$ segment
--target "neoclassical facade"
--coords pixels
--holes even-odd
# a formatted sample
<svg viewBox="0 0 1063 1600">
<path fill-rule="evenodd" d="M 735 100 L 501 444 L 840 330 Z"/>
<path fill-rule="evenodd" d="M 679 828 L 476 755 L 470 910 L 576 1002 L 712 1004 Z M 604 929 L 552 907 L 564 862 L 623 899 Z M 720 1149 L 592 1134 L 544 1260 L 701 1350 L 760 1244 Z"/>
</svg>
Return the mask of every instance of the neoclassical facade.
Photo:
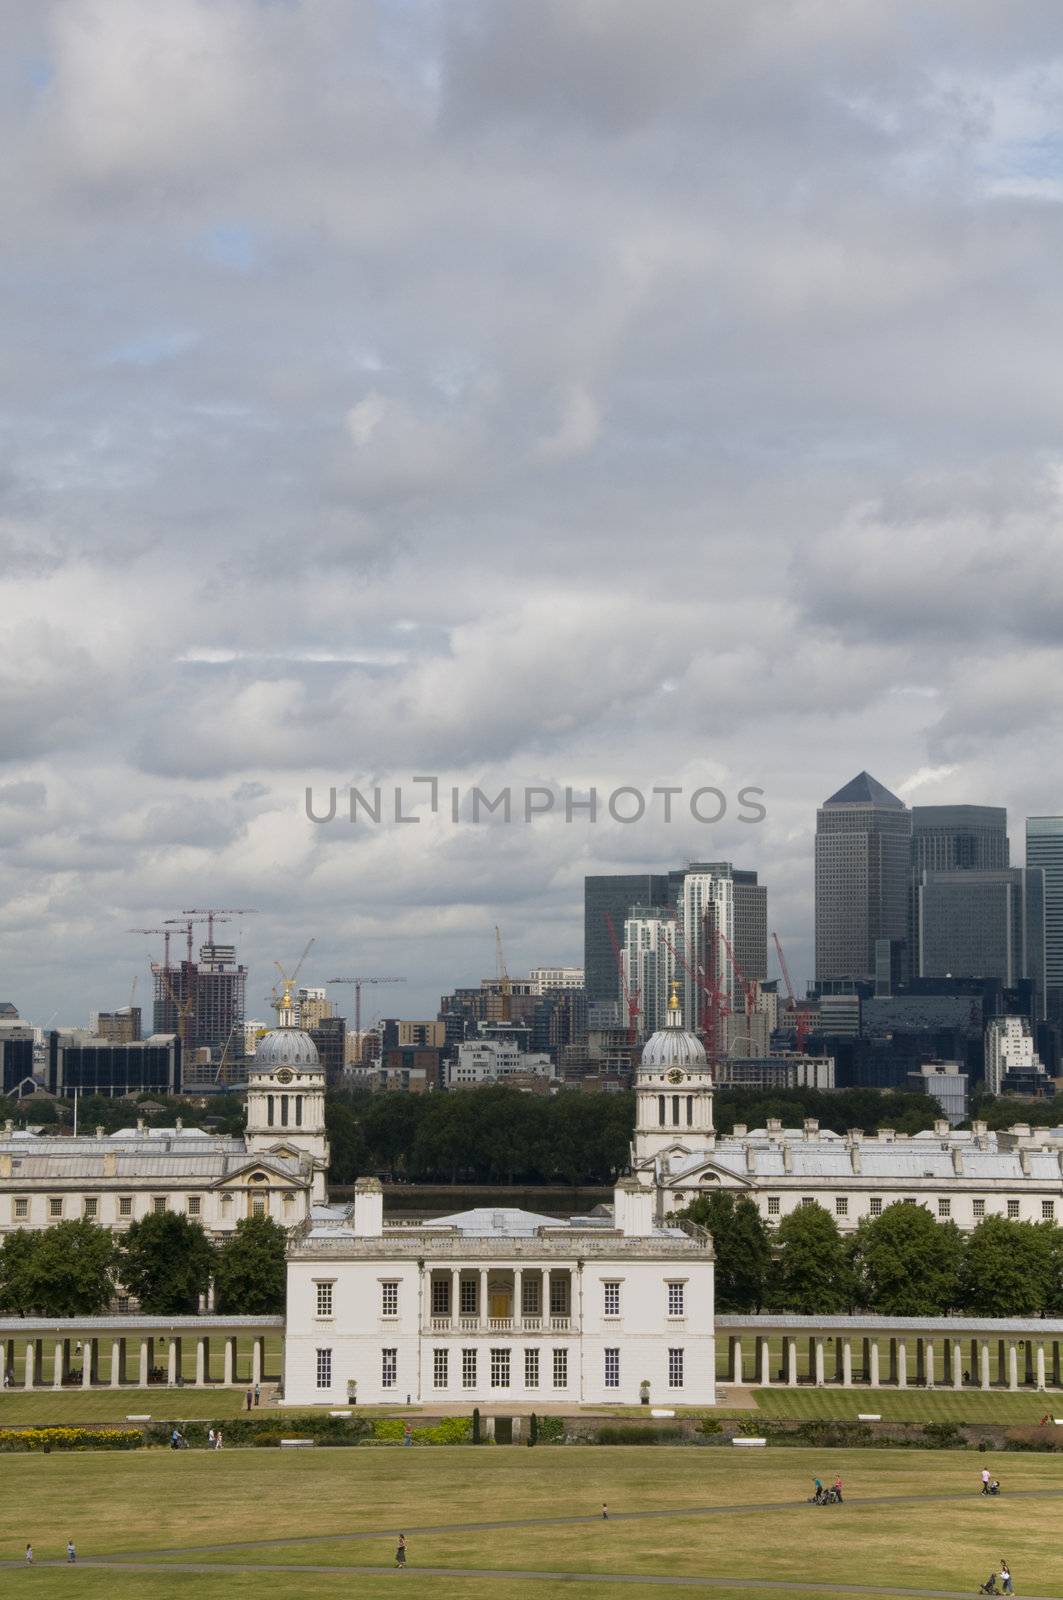
<svg viewBox="0 0 1063 1600">
<path fill-rule="evenodd" d="M 108 1136 L 101 1131 L 76 1137 L 16 1132 L 9 1122 L 0 1136 L 0 1235 L 21 1228 L 44 1228 L 66 1219 L 84 1218 L 118 1232 L 152 1212 L 178 1211 L 199 1221 L 217 1239 L 233 1231 L 240 1218 L 265 1215 L 290 1228 L 302 1223 L 325 1197 L 328 1150 L 324 1118 L 324 1077 L 311 1036 L 295 1028 L 281 1027 L 269 1032 L 260 1040 L 248 1088 L 246 1133 L 241 1137 L 214 1135 L 192 1127 L 150 1128 L 142 1122 Z"/>
</svg>

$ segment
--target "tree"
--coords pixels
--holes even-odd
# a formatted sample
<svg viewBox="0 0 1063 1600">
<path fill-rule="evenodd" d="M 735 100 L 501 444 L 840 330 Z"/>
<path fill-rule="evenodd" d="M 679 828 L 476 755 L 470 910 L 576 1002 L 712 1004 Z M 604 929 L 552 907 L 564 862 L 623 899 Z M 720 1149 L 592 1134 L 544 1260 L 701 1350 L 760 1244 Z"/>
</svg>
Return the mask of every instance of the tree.
<svg viewBox="0 0 1063 1600">
<path fill-rule="evenodd" d="M 852 1280 L 845 1249 L 833 1217 L 818 1204 L 802 1205 L 783 1219 L 775 1235 L 777 1255 L 772 1276 L 771 1298 L 775 1308 L 803 1315 L 838 1314 L 848 1310 L 852 1302 Z"/>
<path fill-rule="evenodd" d="M 963 1307 L 973 1314 L 997 1317 L 1018 1317 L 1039 1314 L 1054 1297 L 1058 1258 L 1053 1239 L 1054 1230 L 997 1216 L 984 1218 L 967 1239 L 961 1273 L 961 1294 Z"/>
<path fill-rule="evenodd" d="M 888 1206 L 878 1217 L 862 1220 L 852 1244 L 851 1257 L 859 1300 L 872 1311 L 891 1316 L 941 1316 L 957 1305 L 963 1242 L 954 1222 L 937 1222 L 924 1207 L 900 1202 Z"/>
<path fill-rule="evenodd" d="M 772 1267 L 771 1236 L 754 1203 L 745 1196 L 736 1197 L 727 1190 L 698 1196 L 683 1214 L 710 1232 L 714 1241 L 716 1304 L 721 1311 L 759 1311 L 764 1303 Z"/>
<path fill-rule="evenodd" d="M 234 1232 L 218 1247 L 214 1275 L 216 1308 L 220 1313 L 253 1316 L 273 1314 L 284 1311 L 286 1280 L 286 1230 L 269 1217 L 250 1217 L 239 1221 Z"/>
<path fill-rule="evenodd" d="M 326 1099 L 325 1120 L 330 1149 L 329 1176 L 333 1183 L 346 1185 L 354 1182 L 356 1178 L 365 1172 L 368 1164 L 368 1152 L 359 1121 L 347 1097 L 334 1096 Z"/>
<path fill-rule="evenodd" d="M 136 1298 L 142 1310 L 150 1315 L 196 1314 L 201 1296 L 206 1293 L 214 1266 L 215 1252 L 201 1224 L 178 1213 L 165 1212 L 147 1216 L 131 1224 L 120 1246 L 119 1276 L 128 1292 Z"/>
<path fill-rule="evenodd" d="M 0 1282 L 5 1309 L 15 1310 L 23 1316 L 31 1314 L 53 1317 L 98 1315 L 106 1309 L 114 1295 L 114 1247 L 110 1231 L 84 1220 L 69 1220 L 35 1233 L 24 1229 L 7 1236 L 0 1259 Z"/>
</svg>

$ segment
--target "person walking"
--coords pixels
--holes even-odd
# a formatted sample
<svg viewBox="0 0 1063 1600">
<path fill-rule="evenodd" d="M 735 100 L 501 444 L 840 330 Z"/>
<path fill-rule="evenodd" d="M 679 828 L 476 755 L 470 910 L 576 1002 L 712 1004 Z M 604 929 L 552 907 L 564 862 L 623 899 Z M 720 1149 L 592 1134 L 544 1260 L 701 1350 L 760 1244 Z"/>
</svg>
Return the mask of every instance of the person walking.
<svg viewBox="0 0 1063 1600">
<path fill-rule="evenodd" d="M 32 1543 L 27 1543 L 25 1553 L 25 1560 L 26 1564 L 33 1564 L 34 1558 Z"/>
<path fill-rule="evenodd" d="M 405 1570 L 406 1564 L 406 1552 L 407 1546 L 404 1533 L 400 1533 L 397 1546 L 395 1563 L 397 1568 Z"/>
<path fill-rule="evenodd" d="M 602 1520 L 608 1520 L 608 1510 L 607 1505 L 604 1501 L 602 1504 Z"/>
<path fill-rule="evenodd" d="M 68 1564 L 72 1564 L 76 1563 L 76 1549 L 73 1539 L 68 1539 L 67 1544 L 67 1560 Z"/>
<path fill-rule="evenodd" d="M 1002 1587 L 1002 1593 L 1006 1595 L 1011 1595 L 1014 1593 L 1011 1574 L 1007 1561 L 1002 1558 L 1000 1564 L 1000 1576 Z"/>
<path fill-rule="evenodd" d="M 216 1448 L 216 1436 L 213 1427 L 208 1429 L 207 1443 L 208 1449 L 212 1450 Z"/>
<path fill-rule="evenodd" d="M 222 1430 L 218 1429 L 215 1438 L 215 1450 L 221 1450 L 223 1446 L 223 1439 Z"/>
<path fill-rule="evenodd" d="M 251 1411 L 253 1403 L 253 1390 L 249 1387 L 246 1392 L 246 1408 L 249 1413 Z"/>
<path fill-rule="evenodd" d="M 842 1482 L 840 1474 L 836 1474 L 833 1484 L 833 1489 L 837 1503 L 843 1503 Z"/>
<path fill-rule="evenodd" d="M 254 1386 L 254 1405 L 257 1406 L 260 1404 L 261 1389 L 260 1385 L 257 1381 Z"/>
<path fill-rule="evenodd" d="M 988 1468 L 983 1468 L 981 1474 L 981 1480 L 982 1486 L 981 1491 L 983 1495 L 988 1495 L 990 1491 L 990 1473 Z"/>
</svg>

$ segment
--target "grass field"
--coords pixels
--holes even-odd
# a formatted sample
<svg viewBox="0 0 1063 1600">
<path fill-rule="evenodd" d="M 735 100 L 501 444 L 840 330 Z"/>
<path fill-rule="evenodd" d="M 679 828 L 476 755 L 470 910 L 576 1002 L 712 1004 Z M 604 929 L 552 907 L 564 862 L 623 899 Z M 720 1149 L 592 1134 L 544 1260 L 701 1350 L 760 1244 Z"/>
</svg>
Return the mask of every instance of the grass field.
<svg viewBox="0 0 1063 1600">
<path fill-rule="evenodd" d="M 207 1453 L 0 1457 L 0 1557 L 18 1564 L 27 1538 L 33 1540 L 38 1560 L 33 1572 L 6 1571 L 4 1591 L 145 1600 L 149 1596 L 225 1600 L 270 1590 L 271 1600 L 331 1600 L 354 1593 L 375 1600 L 400 1580 L 405 1589 L 446 1600 L 483 1594 L 485 1600 L 608 1594 L 611 1577 L 629 1576 L 622 1593 L 636 1600 L 660 1593 L 639 1576 L 712 1577 L 719 1600 L 755 1597 L 764 1581 L 784 1583 L 787 1593 L 814 1595 L 821 1584 L 893 1587 L 916 1595 L 931 1588 L 973 1595 L 978 1580 L 1007 1555 L 1021 1595 L 1063 1596 L 1063 1551 L 1056 1533 L 1063 1502 L 1063 1463 L 1049 1456 L 937 1452 L 734 1451 L 730 1448 L 450 1448 L 442 1449 Z M 844 1506 L 818 1508 L 803 1503 L 815 1474 L 840 1472 L 847 1487 Z M 371 1568 L 390 1565 L 399 1529 L 409 1536 L 410 1571 L 403 1579 Z M 1002 1478 L 1003 1496 L 988 1501 L 977 1494 L 979 1470 L 986 1462 Z M 61 1558 L 67 1535 L 75 1537 L 83 1562 L 74 1573 L 40 1564 Z M 425 1567 L 449 1568 L 449 1576 L 426 1573 Z M 600 1518 L 602 1500 L 609 1502 L 610 1521 Z M 83 1563 L 117 1556 L 104 1567 Z M 506 1527 L 469 1526 L 511 1520 Z"/>
<path fill-rule="evenodd" d="M 848 1389 L 802 1389 L 760 1388 L 753 1393 L 760 1412 L 777 1419 L 855 1420 L 859 1413 L 879 1413 L 884 1421 L 915 1422 L 949 1421 L 959 1423 L 1036 1424 L 1047 1414 L 1063 1416 L 1063 1395 L 1025 1391 L 929 1390 L 882 1388 L 873 1391 L 866 1388 Z"/>
</svg>

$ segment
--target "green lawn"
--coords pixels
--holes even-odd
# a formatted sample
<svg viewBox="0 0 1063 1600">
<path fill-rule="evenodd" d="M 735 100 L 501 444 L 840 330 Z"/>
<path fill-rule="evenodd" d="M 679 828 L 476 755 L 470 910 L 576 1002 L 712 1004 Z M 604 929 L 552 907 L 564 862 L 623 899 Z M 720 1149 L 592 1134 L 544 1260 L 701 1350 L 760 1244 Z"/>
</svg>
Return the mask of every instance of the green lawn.
<svg viewBox="0 0 1063 1600">
<path fill-rule="evenodd" d="M 242 1600 L 268 1583 L 272 1600 L 330 1600 L 355 1593 L 376 1600 L 396 1578 L 366 1570 L 390 1562 L 398 1530 L 409 1535 L 410 1588 L 448 1600 L 482 1593 L 486 1600 L 605 1595 L 610 1574 L 709 1576 L 751 1583 L 751 1589 L 713 1589 L 719 1600 L 757 1595 L 757 1579 L 783 1581 L 793 1593 L 817 1583 L 895 1586 L 903 1590 L 955 1589 L 968 1593 L 1006 1553 L 1020 1593 L 1063 1596 L 1063 1551 L 1056 1532 L 1063 1503 L 1063 1462 L 1050 1456 L 908 1451 L 738 1451 L 731 1448 L 452 1448 L 298 1452 L 252 1451 L 0 1457 L 0 1558 L 16 1561 L 32 1537 L 39 1561 L 60 1558 L 67 1535 L 75 1537 L 83 1558 L 122 1554 L 145 1567 L 82 1568 L 74 1575 L 39 1565 L 25 1580 L 36 1594 L 135 1600 L 161 1594 L 199 1600 Z M 813 1476 L 841 1473 L 848 1493 L 844 1506 L 819 1508 L 804 1503 Z M 441 1526 L 490 1520 L 583 1517 L 589 1521 L 489 1529 Z M 986 1463 L 1000 1476 L 1005 1494 L 990 1502 L 977 1493 L 979 1470 Z M 605 1584 L 566 1579 L 535 1581 L 504 1575 L 518 1570 L 598 1575 Z M 458 1568 L 458 1576 L 417 1578 L 417 1567 Z M 622 1513 L 648 1509 L 675 1514 L 626 1522 Z M 635 1600 L 658 1593 L 636 1582 L 622 1587 Z M 180 1571 L 180 1562 L 207 1562 L 214 1571 Z M 498 1577 L 459 1576 L 467 1568 L 493 1569 Z M 613 1514 L 607 1524 L 597 1515 L 605 1499 Z M 724 1515 L 703 1513 L 707 1507 L 733 1508 Z"/>
<path fill-rule="evenodd" d="M 264 1376 L 269 1382 L 278 1379 L 283 1368 L 283 1337 L 275 1335 L 266 1337 L 264 1344 Z M 252 1341 L 241 1337 L 237 1342 L 235 1372 L 236 1380 L 247 1384 L 251 1379 Z M 181 1375 L 188 1384 L 194 1380 L 196 1363 L 196 1339 L 185 1336 L 181 1346 Z M 210 1344 L 207 1377 L 219 1384 L 223 1378 L 224 1356 L 222 1339 L 218 1337 Z M 54 1338 L 43 1339 L 43 1375 L 38 1372 L 37 1385 L 51 1386 L 53 1377 Z M 99 1340 L 98 1359 L 99 1382 L 109 1383 L 111 1374 L 111 1336 Z M 15 1339 L 13 1368 L 16 1388 L 24 1382 L 25 1358 L 25 1339 Z M 128 1342 L 127 1371 L 131 1379 L 138 1376 L 139 1342 L 132 1334 Z M 167 1355 L 164 1339 L 155 1339 L 155 1362 L 166 1369 Z M 70 1353 L 73 1370 L 80 1372 L 82 1363 L 80 1354 L 75 1349 Z M 76 1386 L 64 1386 L 68 1391 Z"/>
<path fill-rule="evenodd" d="M 884 1421 L 915 1422 L 949 1421 L 959 1423 L 1037 1424 L 1046 1414 L 1063 1416 L 1063 1396 L 1026 1391 L 928 1390 L 884 1388 L 824 1389 L 788 1389 L 771 1387 L 753 1391 L 760 1412 L 778 1419 L 855 1420 L 859 1413 L 879 1413 Z"/>
<path fill-rule="evenodd" d="M 157 1386 L 149 1389 L 124 1388 L 119 1390 L 70 1388 L 58 1391 L 38 1390 L 30 1392 L 11 1390 L 0 1393 L 0 1427 L 26 1425 L 98 1423 L 122 1421 L 129 1414 L 146 1414 L 157 1420 L 183 1420 L 232 1417 L 244 1411 L 244 1390 L 218 1388 L 214 1390 Z"/>
</svg>

